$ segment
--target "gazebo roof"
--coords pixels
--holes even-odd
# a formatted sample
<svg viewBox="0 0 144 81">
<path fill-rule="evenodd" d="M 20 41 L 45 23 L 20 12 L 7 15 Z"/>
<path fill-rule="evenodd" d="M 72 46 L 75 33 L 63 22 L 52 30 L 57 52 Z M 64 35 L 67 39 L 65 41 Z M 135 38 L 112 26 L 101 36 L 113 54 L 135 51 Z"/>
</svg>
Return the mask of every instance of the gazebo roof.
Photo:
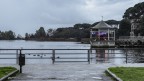
<svg viewBox="0 0 144 81">
<path fill-rule="evenodd" d="M 111 29 L 113 27 L 109 25 L 103 21 L 100 21 L 98 24 L 91 28 L 94 29 Z"/>
</svg>

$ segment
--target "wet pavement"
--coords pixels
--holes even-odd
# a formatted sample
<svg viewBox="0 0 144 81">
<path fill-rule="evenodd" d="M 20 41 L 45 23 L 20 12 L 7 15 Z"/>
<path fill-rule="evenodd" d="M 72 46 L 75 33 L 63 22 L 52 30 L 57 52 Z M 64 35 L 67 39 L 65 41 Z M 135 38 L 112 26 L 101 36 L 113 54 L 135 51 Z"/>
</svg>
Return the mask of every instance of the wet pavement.
<svg viewBox="0 0 144 81">
<path fill-rule="evenodd" d="M 9 80 L 12 81 L 113 81 L 110 77 L 106 76 L 104 72 L 105 72 L 105 70 L 109 67 L 115 67 L 119 66 L 126 67 L 144 67 L 144 64 L 142 63 L 136 63 L 120 64 L 105 63 L 93 64 L 83 64 L 79 63 L 81 64 L 65 63 L 67 64 L 43 64 L 37 65 L 39 64 L 34 64 L 28 65 L 28 64 L 23 67 L 23 73 L 18 75 L 15 77 L 9 77 Z M 0 65 L 0 67 L 5 66 L 11 66 L 15 67 L 19 69 L 19 66 L 17 65 Z"/>
<path fill-rule="evenodd" d="M 23 68 L 23 73 L 18 75 L 19 76 L 8 78 L 12 80 L 9 81 L 113 81 L 110 78 L 105 75 L 104 71 L 109 67 L 115 66 L 117 65 L 106 63 L 108 64 L 103 63 L 99 64 L 76 64 L 69 63 L 65 64 L 42 64 L 38 65 L 38 64 L 29 65 L 25 65 Z M 18 69 L 18 66 L 14 66 L 17 67 Z"/>
</svg>

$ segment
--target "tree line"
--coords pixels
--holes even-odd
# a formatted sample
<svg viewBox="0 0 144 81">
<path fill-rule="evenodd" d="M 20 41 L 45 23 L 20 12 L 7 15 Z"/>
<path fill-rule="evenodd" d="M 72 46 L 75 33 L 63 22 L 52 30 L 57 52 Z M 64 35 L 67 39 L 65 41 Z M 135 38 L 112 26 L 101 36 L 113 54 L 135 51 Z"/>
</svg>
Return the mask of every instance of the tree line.
<svg viewBox="0 0 144 81">
<path fill-rule="evenodd" d="M 95 26 L 98 22 L 97 22 L 93 24 L 85 23 L 81 23 L 83 24 L 79 23 L 75 24 L 73 27 L 59 28 L 55 29 L 57 30 L 51 29 L 47 29 L 49 30 L 45 31 L 44 27 L 40 27 L 37 31 L 36 29 L 36 32 L 32 34 L 26 33 L 25 35 L 25 39 L 28 40 L 72 40 L 79 41 L 83 38 L 90 38 L 90 31 L 91 27 Z M 120 21 L 113 20 L 109 20 L 105 22 L 109 24 L 111 25 L 114 24 L 119 24 Z"/>
<path fill-rule="evenodd" d="M 16 37 L 14 32 L 10 30 L 8 31 L 0 31 L 0 40 L 14 40 Z"/>
<path fill-rule="evenodd" d="M 82 24 L 75 24 L 74 27 L 59 28 L 55 29 L 48 29 L 47 31 L 43 28 L 45 27 L 41 27 L 37 30 L 36 31 L 36 32 L 32 34 L 26 33 L 25 35 L 25 39 L 28 40 L 53 40 L 55 39 L 60 40 L 64 39 L 62 40 L 67 39 L 73 39 L 80 40 L 82 38 L 89 38 L 90 30 L 91 25 L 86 23 Z"/>
</svg>

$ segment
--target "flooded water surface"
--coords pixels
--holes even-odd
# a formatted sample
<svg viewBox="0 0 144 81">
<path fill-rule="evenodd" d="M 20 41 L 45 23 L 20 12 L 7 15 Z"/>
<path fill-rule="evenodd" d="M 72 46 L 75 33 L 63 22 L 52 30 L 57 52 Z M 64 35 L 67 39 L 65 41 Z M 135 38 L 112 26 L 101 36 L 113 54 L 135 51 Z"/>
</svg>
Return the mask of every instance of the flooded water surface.
<svg viewBox="0 0 144 81">
<path fill-rule="evenodd" d="M 136 50 L 138 51 L 132 50 L 127 50 L 127 52 L 124 50 L 118 49 L 114 50 L 106 49 L 96 49 L 90 50 L 90 44 L 82 44 L 79 42 L 51 42 L 47 41 L 43 42 L 37 41 L 31 41 L 18 40 L 14 41 L 0 41 L 0 49 L 51 49 L 51 50 L 26 50 L 22 50 L 22 54 L 25 54 L 26 60 L 26 64 L 51 64 L 52 62 L 53 52 L 55 55 L 55 62 L 87 62 L 89 56 L 90 62 L 91 63 L 114 63 L 119 64 L 129 62 L 143 62 L 142 58 L 140 58 L 139 59 L 140 55 L 142 57 L 143 53 L 141 50 Z M 16 64 L 18 63 L 18 59 L 16 59 L 19 55 L 19 51 L 15 50 L 0 50 L 0 64 Z M 131 57 L 129 58 L 125 59 L 127 58 L 125 57 Z M 55 49 L 57 50 L 52 50 L 53 49 Z"/>
</svg>

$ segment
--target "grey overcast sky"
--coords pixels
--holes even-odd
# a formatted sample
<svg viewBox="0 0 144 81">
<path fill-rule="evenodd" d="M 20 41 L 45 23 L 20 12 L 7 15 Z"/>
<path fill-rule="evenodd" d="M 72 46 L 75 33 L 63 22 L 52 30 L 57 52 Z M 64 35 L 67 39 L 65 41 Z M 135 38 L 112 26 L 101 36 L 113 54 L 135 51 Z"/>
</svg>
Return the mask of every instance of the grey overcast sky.
<svg viewBox="0 0 144 81">
<path fill-rule="evenodd" d="M 113 19 L 117 20 L 121 20 L 122 18 L 122 16 L 127 8 L 131 7 L 140 2 L 143 2 L 144 0 L 0 0 L 0 30 L 3 31 L 11 30 L 17 33 L 15 35 L 20 34 L 23 36 L 24 36 L 26 32 L 31 33 L 35 33 L 36 30 L 40 27 L 44 27 L 45 29 L 46 30 L 50 28 L 65 27 L 70 27 L 77 23 L 88 23 L 92 24 L 93 23 L 101 20 L 101 16 L 103 16 L 105 21 L 106 20 Z"/>
</svg>

